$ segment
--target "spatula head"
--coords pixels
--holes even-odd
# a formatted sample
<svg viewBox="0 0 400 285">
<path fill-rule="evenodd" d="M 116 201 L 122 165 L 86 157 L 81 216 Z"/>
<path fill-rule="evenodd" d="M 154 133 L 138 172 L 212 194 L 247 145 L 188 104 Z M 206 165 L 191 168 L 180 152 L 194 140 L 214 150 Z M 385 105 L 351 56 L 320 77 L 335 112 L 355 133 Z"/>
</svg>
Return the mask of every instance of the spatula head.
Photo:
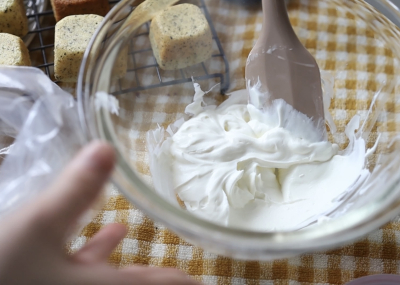
<svg viewBox="0 0 400 285">
<path fill-rule="evenodd" d="M 321 140 L 326 139 L 326 134 L 324 122 L 324 112 L 320 73 L 318 66 L 314 58 L 302 46 L 302 49 L 293 49 L 274 47 L 267 49 L 254 48 L 249 56 L 246 68 L 246 80 L 249 87 L 259 84 L 261 92 L 266 95 L 263 104 L 269 105 L 274 99 L 283 99 L 295 109 L 313 119 L 315 123 L 321 130 Z"/>
</svg>

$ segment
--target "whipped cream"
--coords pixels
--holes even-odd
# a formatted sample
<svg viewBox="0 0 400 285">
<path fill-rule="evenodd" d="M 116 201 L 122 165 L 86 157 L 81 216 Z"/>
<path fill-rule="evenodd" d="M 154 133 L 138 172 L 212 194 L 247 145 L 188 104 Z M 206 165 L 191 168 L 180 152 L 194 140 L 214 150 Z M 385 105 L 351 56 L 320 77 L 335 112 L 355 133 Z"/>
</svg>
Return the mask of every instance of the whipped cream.
<svg viewBox="0 0 400 285">
<path fill-rule="evenodd" d="M 227 226 L 258 231 L 291 230 L 302 228 L 330 214 L 339 204 L 336 198 L 351 190 L 352 185 L 356 183 L 364 169 L 366 154 L 364 139 L 356 137 L 355 130 L 359 128 L 359 117 L 355 116 L 348 125 L 345 132 L 350 142 L 345 150 L 340 151 L 338 146 L 327 141 L 320 141 L 320 136 L 307 116 L 295 110 L 283 100 L 275 100 L 271 106 L 261 108 L 258 98 L 262 97 L 255 88 L 235 92 L 219 106 L 206 106 L 203 100 L 204 93 L 196 83 L 196 92 L 193 103 L 186 107 L 186 113 L 193 115 L 188 121 L 181 119 L 166 130 L 159 128 L 148 133 L 148 144 L 151 156 L 150 166 L 156 191 L 174 203 L 180 199 L 188 211 L 199 217 Z M 253 104 L 247 104 L 248 97 Z"/>
</svg>

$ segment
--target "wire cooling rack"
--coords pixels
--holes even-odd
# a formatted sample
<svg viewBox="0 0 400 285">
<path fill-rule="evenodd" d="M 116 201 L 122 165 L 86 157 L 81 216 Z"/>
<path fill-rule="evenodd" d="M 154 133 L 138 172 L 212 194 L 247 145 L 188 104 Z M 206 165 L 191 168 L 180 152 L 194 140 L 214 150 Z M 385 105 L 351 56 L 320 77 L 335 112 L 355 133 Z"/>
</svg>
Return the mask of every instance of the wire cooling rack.
<svg viewBox="0 0 400 285">
<path fill-rule="evenodd" d="M 48 0 L 29 1 L 30 8 L 27 11 L 28 20 L 32 23 L 28 35 L 30 37 L 28 48 L 33 66 L 39 68 L 45 72 L 51 79 L 55 81 L 54 74 L 54 41 L 55 19 Z M 192 81 L 192 76 L 183 70 L 180 70 L 180 77 L 167 80 L 161 76 L 162 72 L 159 68 L 154 58 L 153 63 L 142 65 L 133 60 L 133 68 L 128 69 L 128 72 L 133 72 L 137 82 L 136 86 L 126 89 L 121 89 L 116 93 L 120 94 L 171 85 L 180 84 Z M 218 79 L 221 85 L 221 93 L 225 93 L 228 89 L 229 85 L 229 65 L 220 41 L 217 34 L 204 0 L 198 0 L 197 4 L 202 10 L 210 26 L 213 38 L 215 48 L 211 61 L 220 62 L 219 72 L 212 71 L 207 64 L 203 63 L 199 64 L 203 71 L 202 75 L 193 77 L 195 80 Z M 151 84 L 140 84 L 137 77 L 140 72 L 146 70 L 154 70 L 153 76 L 158 78 L 158 82 L 151 82 Z M 131 54 L 135 58 L 145 54 L 151 52 L 151 48 L 145 48 L 132 51 Z M 146 23 L 146 30 L 134 36 L 134 38 L 139 37 L 148 37 L 149 33 L 149 25 Z M 119 0 L 109 1 L 112 6 L 119 2 Z"/>
</svg>

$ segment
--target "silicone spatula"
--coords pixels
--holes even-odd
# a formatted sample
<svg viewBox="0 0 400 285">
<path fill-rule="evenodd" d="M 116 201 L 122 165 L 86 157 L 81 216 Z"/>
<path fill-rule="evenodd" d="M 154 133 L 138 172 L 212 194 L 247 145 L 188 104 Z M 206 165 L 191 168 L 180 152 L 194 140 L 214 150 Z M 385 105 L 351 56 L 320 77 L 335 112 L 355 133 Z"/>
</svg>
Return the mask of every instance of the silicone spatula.
<svg viewBox="0 0 400 285">
<path fill-rule="evenodd" d="M 260 36 L 248 57 L 245 72 L 246 81 L 248 89 L 257 85 L 261 92 L 265 94 L 263 104 L 270 105 L 274 99 L 283 99 L 295 109 L 311 118 L 316 127 L 321 134 L 320 140 L 327 140 L 325 124 L 323 100 L 321 84 L 321 80 L 319 68 L 314 58 L 302 44 L 295 33 L 291 25 L 286 8 L 285 0 L 262 0 L 263 12 L 263 23 Z"/>
</svg>

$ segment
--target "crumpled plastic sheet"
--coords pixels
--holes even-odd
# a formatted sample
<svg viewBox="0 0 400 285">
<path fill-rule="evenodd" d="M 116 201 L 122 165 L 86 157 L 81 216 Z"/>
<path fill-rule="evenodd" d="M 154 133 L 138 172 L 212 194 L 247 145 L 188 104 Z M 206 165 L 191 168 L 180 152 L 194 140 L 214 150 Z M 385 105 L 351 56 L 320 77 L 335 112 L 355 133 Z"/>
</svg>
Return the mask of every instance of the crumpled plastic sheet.
<svg viewBox="0 0 400 285">
<path fill-rule="evenodd" d="M 28 201 L 47 188 L 74 155 L 86 142 L 79 120 L 77 104 L 73 96 L 64 91 L 55 84 L 39 69 L 28 67 L 0 67 L 0 143 L 0 156 L 4 158 L 0 167 L 0 217 L 16 208 L 23 203 Z M 10 137 L 15 139 L 9 148 L 4 142 Z"/>
</svg>

